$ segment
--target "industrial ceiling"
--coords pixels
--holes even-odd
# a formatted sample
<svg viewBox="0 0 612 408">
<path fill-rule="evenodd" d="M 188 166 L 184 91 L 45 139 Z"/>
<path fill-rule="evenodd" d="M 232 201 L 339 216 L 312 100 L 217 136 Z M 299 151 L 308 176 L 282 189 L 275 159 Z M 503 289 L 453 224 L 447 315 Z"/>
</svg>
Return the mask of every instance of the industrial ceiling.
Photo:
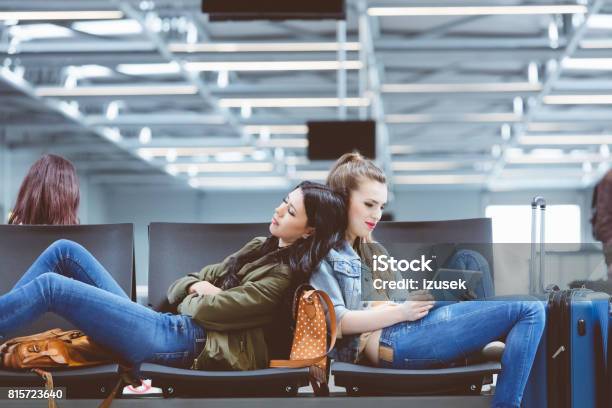
<svg viewBox="0 0 612 408">
<path fill-rule="evenodd" d="M 69 157 L 95 184 L 181 186 L 185 188 L 242 190 L 286 188 L 302 179 L 323 180 L 330 162 L 311 162 L 306 158 L 308 120 L 349 119 L 374 119 L 377 123 L 378 158 L 395 188 L 463 188 L 493 190 L 590 187 L 609 168 L 612 139 L 612 0 L 554 1 L 347 1 L 347 21 L 262 21 L 210 22 L 196 0 L 58 0 L 0 0 L 0 135 L 10 149 L 37 147 Z"/>
</svg>

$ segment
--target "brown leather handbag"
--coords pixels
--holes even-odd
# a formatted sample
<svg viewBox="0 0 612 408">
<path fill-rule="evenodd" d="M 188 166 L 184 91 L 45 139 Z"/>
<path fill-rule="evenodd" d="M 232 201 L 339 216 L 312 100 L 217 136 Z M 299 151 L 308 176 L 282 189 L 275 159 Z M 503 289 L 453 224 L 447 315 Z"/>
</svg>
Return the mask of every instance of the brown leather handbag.
<svg viewBox="0 0 612 408">
<path fill-rule="evenodd" d="M 334 348 L 336 337 L 336 318 L 332 302 L 329 297 L 324 291 L 316 290 L 308 285 L 302 285 L 296 291 L 293 308 L 296 326 L 289 360 L 270 360 L 270 367 L 277 368 L 298 368 L 309 367 L 310 381 L 316 395 L 328 395 L 329 391 L 327 383 L 328 375 L 328 355 Z M 327 322 L 323 303 L 327 306 L 330 319 L 330 344 L 327 348 Z"/>
<path fill-rule="evenodd" d="M 64 331 L 56 328 L 35 335 L 13 338 L 4 343 L 0 347 L 0 353 L 3 353 L 3 366 L 10 369 L 45 368 L 82 367 L 110 363 L 115 359 L 112 354 L 95 343 L 81 331 L 75 330 Z"/>
<path fill-rule="evenodd" d="M 44 379 L 46 388 L 51 391 L 54 387 L 52 373 L 41 369 L 44 368 L 59 368 L 84 367 L 104 364 L 117 361 L 118 357 L 95 343 L 80 330 L 71 330 L 65 331 L 57 328 L 40 333 L 28 336 L 13 338 L 0 345 L 0 351 L 3 357 L 3 367 L 10 369 L 30 369 Z M 124 384 L 134 382 L 123 374 L 120 380 L 109 395 L 99 407 L 109 407 L 114 397 Z M 56 408 L 56 403 L 51 395 L 49 401 L 49 408 Z"/>
</svg>

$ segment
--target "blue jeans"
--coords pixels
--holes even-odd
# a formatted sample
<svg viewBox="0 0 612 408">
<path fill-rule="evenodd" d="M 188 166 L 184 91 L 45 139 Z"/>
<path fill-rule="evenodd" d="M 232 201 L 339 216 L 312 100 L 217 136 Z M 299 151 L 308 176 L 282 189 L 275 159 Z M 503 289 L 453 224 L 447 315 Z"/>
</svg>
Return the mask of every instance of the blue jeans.
<svg viewBox="0 0 612 408">
<path fill-rule="evenodd" d="M 463 249 L 455 252 L 451 258 L 446 262 L 445 267 L 451 269 L 482 271 L 482 286 L 475 288 L 474 293 L 477 295 L 478 299 L 486 299 L 494 296 L 494 286 L 490 268 L 486 258 L 476 251 Z"/>
<path fill-rule="evenodd" d="M 58 240 L 45 250 L 10 291 L 0 297 L 0 338 L 7 337 L 15 330 L 32 322 L 46 312 L 53 312 L 65 318 L 101 345 L 116 353 L 127 362 L 134 365 L 144 362 L 149 362 L 178 367 L 189 367 L 203 348 L 205 339 L 205 330 L 188 316 L 160 313 L 132 301 L 104 268 L 85 248 L 74 242 L 66 240 Z"/>
<path fill-rule="evenodd" d="M 461 302 L 434 309 L 425 317 L 417 321 L 399 323 L 382 330 L 380 345 L 393 351 L 393 361 L 379 360 L 380 367 L 411 369 L 439 368 L 465 364 L 467 358 L 472 354 L 478 353 L 488 343 L 506 337 L 506 346 L 502 359 L 502 370 L 498 378 L 493 407 L 519 407 L 526 384 L 545 325 L 545 309 L 542 302 L 534 300 L 501 300 Z"/>
</svg>

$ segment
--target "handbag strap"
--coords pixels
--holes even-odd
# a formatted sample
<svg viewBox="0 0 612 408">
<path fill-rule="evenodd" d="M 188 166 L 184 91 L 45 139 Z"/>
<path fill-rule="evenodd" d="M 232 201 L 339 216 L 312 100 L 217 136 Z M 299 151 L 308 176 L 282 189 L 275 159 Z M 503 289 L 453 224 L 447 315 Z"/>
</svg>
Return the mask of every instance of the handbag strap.
<svg viewBox="0 0 612 408">
<path fill-rule="evenodd" d="M 325 354 L 314 358 L 297 360 L 271 360 L 269 366 L 272 368 L 303 368 L 318 363 L 328 355 L 333 349 L 335 345 L 337 335 L 336 316 L 332 301 L 324 291 L 318 290 L 312 291 L 321 298 L 326 305 L 330 316 L 330 329 L 331 339 L 329 348 Z"/>
</svg>

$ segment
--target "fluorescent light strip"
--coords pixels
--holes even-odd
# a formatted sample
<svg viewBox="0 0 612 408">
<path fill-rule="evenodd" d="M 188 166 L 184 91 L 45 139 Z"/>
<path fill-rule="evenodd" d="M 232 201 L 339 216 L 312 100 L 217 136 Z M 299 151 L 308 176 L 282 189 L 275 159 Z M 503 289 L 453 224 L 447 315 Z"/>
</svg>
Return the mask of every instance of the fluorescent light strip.
<svg viewBox="0 0 612 408">
<path fill-rule="evenodd" d="M 341 69 L 352 70 L 362 69 L 363 65 L 361 61 L 347 61 L 343 62 L 337 61 L 230 61 L 227 62 L 189 62 L 185 64 L 187 70 L 196 72 L 217 71 L 292 71 L 325 70 L 337 70 Z"/>
<path fill-rule="evenodd" d="M 258 141 L 257 144 L 258 147 L 272 147 L 293 148 L 308 148 L 308 139 L 271 139 L 266 141 Z"/>
<path fill-rule="evenodd" d="M 34 24 L 16 25 L 8 27 L 8 32 L 12 38 L 16 38 L 20 41 L 28 41 L 36 39 L 65 38 L 74 36 L 74 32 L 68 28 L 49 23 L 43 23 L 41 24 Z"/>
<path fill-rule="evenodd" d="M 612 135 L 589 135 L 585 134 L 586 135 L 527 135 L 519 137 L 519 143 L 523 145 L 591 145 L 612 144 Z"/>
<path fill-rule="evenodd" d="M 392 154 L 397 154 L 395 155 L 406 154 L 410 154 L 415 152 L 415 150 L 414 146 L 406 145 L 390 145 L 389 147 L 391 155 Z"/>
<path fill-rule="evenodd" d="M 200 177 L 190 179 L 189 184 L 195 188 L 218 188 L 229 187 L 250 188 L 273 187 L 287 187 L 289 183 L 287 179 L 283 177 Z"/>
<path fill-rule="evenodd" d="M 132 75 L 136 76 L 141 75 L 167 75 L 176 74 L 180 73 L 180 67 L 178 63 L 174 62 L 168 63 L 162 63 L 140 64 L 121 64 L 117 65 L 116 70 L 121 73 L 128 75 Z"/>
<path fill-rule="evenodd" d="M 587 25 L 589 29 L 604 30 L 612 30 L 612 16 L 608 14 L 595 14 L 588 17 Z"/>
<path fill-rule="evenodd" d="M 456 162 L 430 161 L 415 161 L 411 162 L 392 162 L 392 169 L 395 171 L 416 171 L 439 170 L 451 170 L 463 167 L 469 167 L 473 166 L 473 162 Z"/>
<path fill-rule="evenodd" d="M 612 58 L 564 58 L 561 62 L 563 69 L 572 70 L 612 70 Z"/>
<path fill-rule="evenodd" d="M 35 91 L 36 95 L 44 97 L 65 97 L 88 96 L 132 96 L 155 95 L 193 95 L 198 93 L 197 87 L 190 85 L 166 85 L 144 86 L 133 86 L 86 86 L 73 88 L 53 87 L 38 87 Z"/>
<path fill-rule="evenodd" d="M 425 83 L 421 84 L 417 83 L 403 84 L 383 84 L 380 90 L 384 93 L 459 93 L 482 92 L 537 92 L 542 89 L 542 85 L 538 83 L 533 84 L 525 82 L 517 82 L 515 83 L 450 83 L 446 84 L 442 83 Z"/>
<path fill-rule="evenodd" d="M 288 165 L 295 165 L 293 166 L 303 165 L 305 166 L 310 164 L 310 162 L 307 157 L 301 156 L 290 156 L 286 157 L 285 162 Z"/>
<path fill-rule="evenodd" d="M 251 146 L 238 146 L 236 147 L 187 147 L 165 148 L 157 148 L 153 147 L 149 148 L 140 148 L 136 151 L 140 156 L 144 156 L 153 158 L 156 157 L 166 157 L 169 152 L 176 155 L 176 157 L 183 157 L 198 156 L 213 155 L 221 153 L 233 153 L 252 154 L 255 150 L 255 148 Z"/>
<path fill-rule="evenodd" d="M 177 173 L 182 172 L 189 173 L 194 170 L 198 172 L 208 173 L 243 172 L 272 172 L 274 169 L 274 164 L 270 163 L 246 163 L 186 163 L 170 164 L 166 166 L 169 173 Z"/>
<path fill-rule="evenodd" d="M 521 116 L 513 113 L 487 113 L 483 114 L 467 113 L 465 114 L 392 114 L 386 115 L 385 120 L 388 123 L 394 124 L 409 123 L 421 123 L 452 122 L 467 123 L 510 122 L 517 122 L 521 120 Z"/>
<path fill-rule="evenodd" d="M 570 131 L 583 132 L 583 131 L 590 132 L 594 125 L 587 123 L 583 124 L 562 122 L 532 122 L 527 124 L 527 130 L 531 132 L 559 132 Z"/>
<path fill-rule="evenodd" d="M 306 125 L 248 125 L 243 128 L 247 134 L 259 134 L 266 131 L 272 134 L 308 134 L 308 129 Z"/>
<path fill-rule="evenodd" d="M 580 48 L 585 49 L 607 49 L 612 48 L 612 40 L 606 39 L 585 39 L 580 42 Z"/>
<path fill-rule="evenodd" d="M 137 35 L 142 33 L 142 27 L 138 21 L 131 19 L 122 19 L 124 20 L 104 21 L 86 21 L 76 22 L 72 24 L 72 29 L 92 35 L 103 36 Z"/>
<path fill-rule="evenodd" d="M 488 6 L 484 7 L 474 6 L 448 7 L 374 7 L 368 8 L 368 14 L 372 16 L 382 16 L 386 17 L 405 16 L 463 16 L 486 15 L 523 15 L 546 14 L 586 14 L 588 10 L 587 6 L 577 5 L 527 5 L 523 6 Z"/>
<path fill-rule="evenodd" d="M 552 105 L 597 105 L 602 104 L 607 105 L 612 104 L 612 95 L 549 95 L 544 97 L 543 101 L 545 104 Z"/>
<path fill-rule="evenodd" d="M 581 164 L 586 161 L 595 162 L 608 161 L 599 154 L 577 155 L 565 155 L 553 156 L 535 155 L 531 155 L 523 155 L 506 157 L 506 162 L 510 164 Z"/>
<path fill-rule="evenodd" d="M 341 47 L 339 42 L 318 42 L 290 43 L 201 43 L 195 44 L 173 43 L 169 45 L 170 51 L 175 52 L 193 53 L 198 52 L 222 53 L 245 52 L 315 52 L 338 51 L 342 48 L 347 51 L 359 51 L 361 47 L 358 42 L 350 42 L 344 43 L 344 47 Z"/>
<path fill-rule="evenodd" d="M 317 180 L 321 181 L 326 180 L 327 177 L 329 173 L 328 171 L 296 171 L 294 179 L 305 180 Z"/>
<path fill-rule="evenodd" d="M 483 184 L 486 180 L 486 176 L 480 175 L 396 175 L 392 178 L 395 184 L 421 185 L 438 184 Z"/>
<path fill-rule="evenodd" d="M 337 107 L 341 105 L 351 107 L 364 107 L 369 106 L 370 102 L 368 98 L 284 98 L 253 98 L 249 99 L 241 98 L 223 98 L 218 101 L 220 106 L 226 108 L 241 108 L 244 106 L 248 106 L 252 108 L 259 108 L 292 107 L 296 108 L 309 107 Z"/>
<path fill-rule="evenodd" d="M 124 17 L 123 12 L 119 11 L 107 10 L 105 11 L 26 11 L 0 12 L 0 20 L 17 20 L 21 21 L 32 20 L 91 20 L 114 19 L 120 19 Z"/>
</svg>

